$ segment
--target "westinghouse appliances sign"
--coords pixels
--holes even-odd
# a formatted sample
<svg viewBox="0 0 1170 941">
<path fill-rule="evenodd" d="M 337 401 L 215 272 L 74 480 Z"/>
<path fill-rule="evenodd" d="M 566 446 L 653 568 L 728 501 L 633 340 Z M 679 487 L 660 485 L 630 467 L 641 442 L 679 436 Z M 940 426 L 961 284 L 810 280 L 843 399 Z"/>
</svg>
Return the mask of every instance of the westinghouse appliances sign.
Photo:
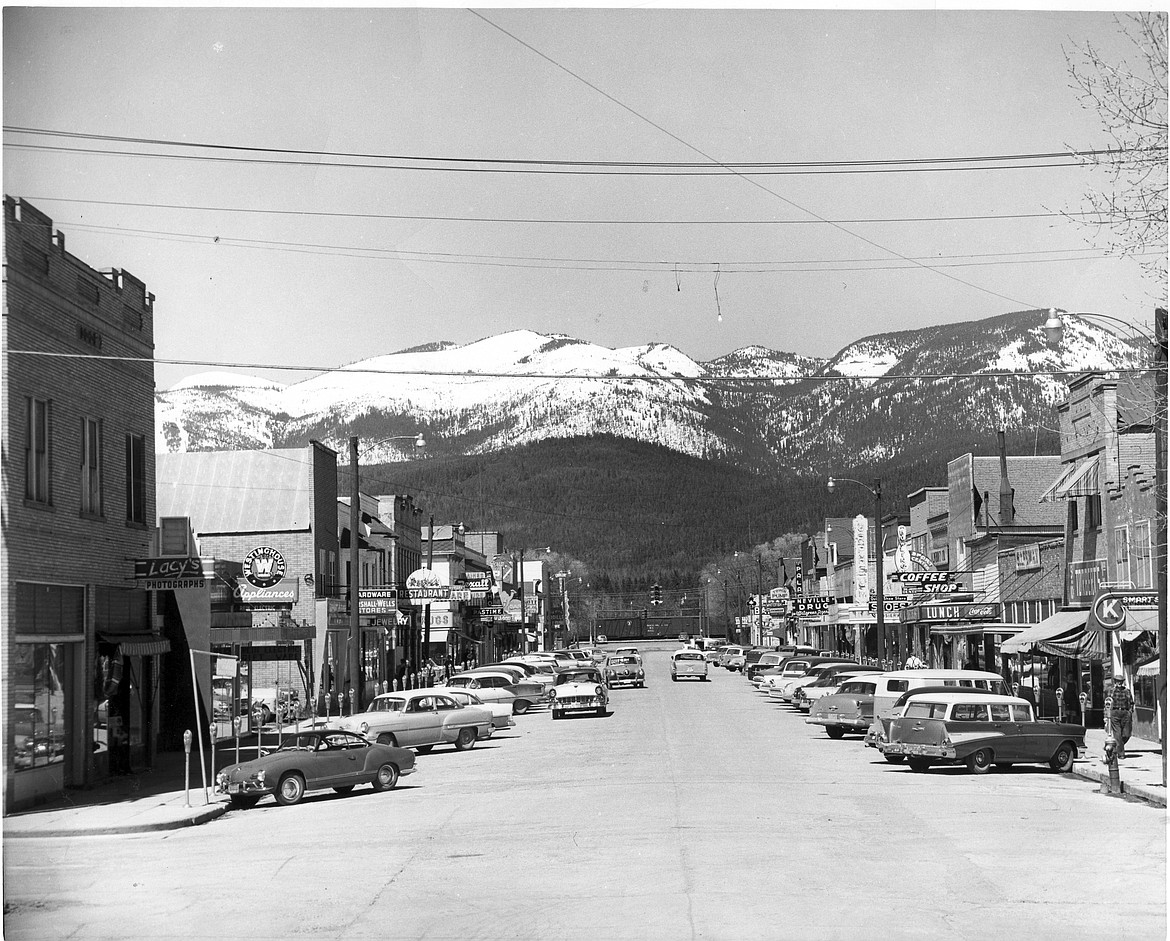
<svg viewBox="0 0 1170 941">
<path fill-rule="evenodd" d="M 286 562 L 282 554 L 272 547 L 262 546 L 253 549 L 244 557 L 242 574 L 237 580 L 234 594 L 237 600 L 247 603 L 291 603 L 299 600 L 299 582 L 295 579 L 285 580 Z"/>
</svg>

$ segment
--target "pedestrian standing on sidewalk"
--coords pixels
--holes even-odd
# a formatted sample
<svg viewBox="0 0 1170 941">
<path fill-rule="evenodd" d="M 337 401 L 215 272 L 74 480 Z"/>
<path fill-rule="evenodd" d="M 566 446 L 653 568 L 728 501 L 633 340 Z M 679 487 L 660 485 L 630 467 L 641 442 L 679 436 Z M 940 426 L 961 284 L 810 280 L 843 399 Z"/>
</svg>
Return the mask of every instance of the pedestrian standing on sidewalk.
<svg viewBox="0 0 1170 941">
<path fill-rule="evenodd" d="M 1124 676 L 1120 673 L 1113 676 L 1111 689 L 1106 692 L 1106 697 L 1111 699 L 1110 724 L 1110 732 L 1115 745 L 1116 756 L 1119 760 L 1125 758 L 1125 745 L 1131 736 L 1134 701 L 1133 695 L 1126 686 Z"/>
</svg>

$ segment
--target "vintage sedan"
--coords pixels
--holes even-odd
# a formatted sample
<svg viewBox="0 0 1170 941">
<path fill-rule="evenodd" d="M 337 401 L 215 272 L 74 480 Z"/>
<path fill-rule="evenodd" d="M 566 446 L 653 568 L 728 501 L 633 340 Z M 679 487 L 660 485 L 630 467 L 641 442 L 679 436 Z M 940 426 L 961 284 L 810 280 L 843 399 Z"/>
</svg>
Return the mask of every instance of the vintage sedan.
<svg viewBox="0 0 1170 941">
<path fill-rule="evenodd" d="M 981 774 L 993 767 L 1006 768 L 1018 763 L 1044 763 L 1057 772 L 1069 772 L 1080 749 L 1085 749 L 1085 726 L 1036 719 L 1032 704 L 1023 698 L 1001 695 L 970 695 L 962 691 L 916 697 L 907 704 L 904 714 L 891 722 L 889 740 L 883 747 L 883 753 L 903 756 L 912 770 L 921 772 L 936 764 L 965 764 L 972 773 Z"/>
<path fill-rule="evenodd" d="M 338 720 L 338 727 L 370 738 L 381 744 L 413 748 L 422 753 L 430 751 L 435 745 L 452 744 L 459 750 L 471 749 L 477 740 L 490 738 L 493 730 L 493 716 L 487 708 L 461 705 L 444 688 L 425 688 L 378 695 L 364 711 Z"/>
<path fill-rule="evenodd" d="M 376 792 L 394 788 L 402 775 L 408 775 L 416 771 L 414 753 L 403 748 L 373 743 L 361 736 L 344 730 L 324 728 L 296 733 L 284 738 L 278 749 L 262 754 L 259 758 L 226 767 L 216 775 L 215 792 L 227 795 L 231 807 L 243 809 L 253 806 L 268 794 L 272 794 L 278 803 L 286 806 L 298 803 L 308 791 L 331 788 L 340 793 L 347 793 L 360 784 L 371 784 Z"/>
<path fill-rule="evenodd" d="M 873 720 L 873 707 L 875 684 L 874 679 L 861 676 L 843 681 L 836 692 L 819 699 L 812 704 L 805 723 L 823 725 L 829 738 L 839 739 L 849 732 L 865 732 Z"/>
<path fill-rule="evenodd" d="M 512 697 L 512 707 L 515 714 L 523 714 L 533 706 L 544 702 L 547 697 L 547 687 L 541 683 L 525 679 L 518 679 L 516 674 L 503 668 L 494 670 L 485 668 L 478 668 L 448 677 L 445 686 L 469 688 L 486 700 Z"/>
<path fill-rule="evenodd" d="M 565 671 L 558 675 L 556 683 L 550 691 L 550 702 L 553 719 L 560 719 L 570 712 L 592 712 L 599 716 L 605 716 L 609 702 L 608 694 L 601 670 L 595 667 L 582 667 Z"/>
<path fill-rule="evenodd" d="M 793 697 L 793 705 L 800 711 L 806 713 L 810 712 L 812 704 L 822 697 L 835 693 L 843 681 L 865 673 L 880 673 L 882 668 L 856 665 L 852 666 L 838 666 L 825 669 L 814 682 L 796 688 Z"/>
<path fill-rule="evenodd" d="M 484 701 L 474 692 L 468 689 L 450 687 L 452 688 L 444 688 L 445 693 L 464 706 L 474 706 L 488 709 L 492 715 L 493 729 L 498 730 L 515 726 L 517 722 L 512 718 L 513 712 L 511 703 L 507 701 Z"/>
<path fill-rule="evenodd" d="M 827 671 L 834 667 L 855 667 L 859 664 L 846 661 L 832 661 L 826 660 L 808 666 L 804 673 L 774 682 L 768 692 L 769 698 L 782 701 L 791 704 L 797 689 L 814 683 Z"/>
<path fill-rule="evenodd" d="M 645 672 L 640 657 L 633 655 L 615 655 L 607 658 L 604 668 L 604 674 L 607 685 L 612 688 L 621 685 L 628 685 L 641 688 L 645 686 Z"/>
<path fill-rule="evenodd" d="M 691 678 L 703 681 L 708 681 L 708 664 L 702 651 L 692 648 L 685 648 L 674 652 L 671 656 L 671 677 L 673 682 L 683 678 Z"/>
</svg>

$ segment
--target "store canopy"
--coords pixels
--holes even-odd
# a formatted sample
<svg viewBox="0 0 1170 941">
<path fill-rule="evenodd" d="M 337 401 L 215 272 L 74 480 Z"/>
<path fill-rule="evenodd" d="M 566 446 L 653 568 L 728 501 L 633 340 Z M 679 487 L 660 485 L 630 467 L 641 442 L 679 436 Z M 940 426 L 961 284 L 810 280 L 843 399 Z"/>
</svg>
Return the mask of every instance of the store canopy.
<svg viewBox="0 0 1170 941">
<path fill-rule="evenodd" d="M 1098 456 L 1094 455 L 1071 465 L 1041 497 L 1039 502 L 1055 502 L 1059 500 L 1096 495 L 1100 493 L 1098 462 Z"/>
<path fill-rule="evenodd" d="M 1026 624 L 994 622 L 967 622 L 954 624 L 930 624 L 930 634 L 934 636 L 954 636 L 976 634 L 1011 634 L 1015 635 L 1028 629 L 1033 625 Z"/>
<path fill-rule="evenodd" d="M 1034 650 L 1055 655 L 1085 660 L 1109 660 L 1109 653 L 1106 632 L 1085 630 L 1089 615 L 1089 610 L 1060 611 L 1036 625 L 1018 634 L 1001 645 L 1001 654 L 1011 654 Z"/>
<path fill-rule="evenodd" d="M 123 656 L 146 656 L 163 654 L 169 652 L 171 648 L 170 641 L 157 635 L 148 633 L 132 633 L 128 634 L 100 632 L 96 635 L 100 641 L 109 644 L 116 645 Z"/>
</svg>

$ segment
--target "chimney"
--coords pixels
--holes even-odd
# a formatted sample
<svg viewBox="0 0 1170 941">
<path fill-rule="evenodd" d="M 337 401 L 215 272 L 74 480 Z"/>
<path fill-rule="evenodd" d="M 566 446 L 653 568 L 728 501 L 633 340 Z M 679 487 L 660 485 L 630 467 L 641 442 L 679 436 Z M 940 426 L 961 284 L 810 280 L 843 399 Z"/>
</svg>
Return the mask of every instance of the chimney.
<svg viewBox="0 0 1170 941">
<path fill-rule="evenodd" d="M 1013 524 L 1015 518 L 1014 501 L 1014 490 L 1009 483 L 1007 464 L 1005 429 L 1001 428 L 998 433 L 998 438 L 1001 473 L 999 491 L 999 522 L 1001 526 Z"/>
</svg>

